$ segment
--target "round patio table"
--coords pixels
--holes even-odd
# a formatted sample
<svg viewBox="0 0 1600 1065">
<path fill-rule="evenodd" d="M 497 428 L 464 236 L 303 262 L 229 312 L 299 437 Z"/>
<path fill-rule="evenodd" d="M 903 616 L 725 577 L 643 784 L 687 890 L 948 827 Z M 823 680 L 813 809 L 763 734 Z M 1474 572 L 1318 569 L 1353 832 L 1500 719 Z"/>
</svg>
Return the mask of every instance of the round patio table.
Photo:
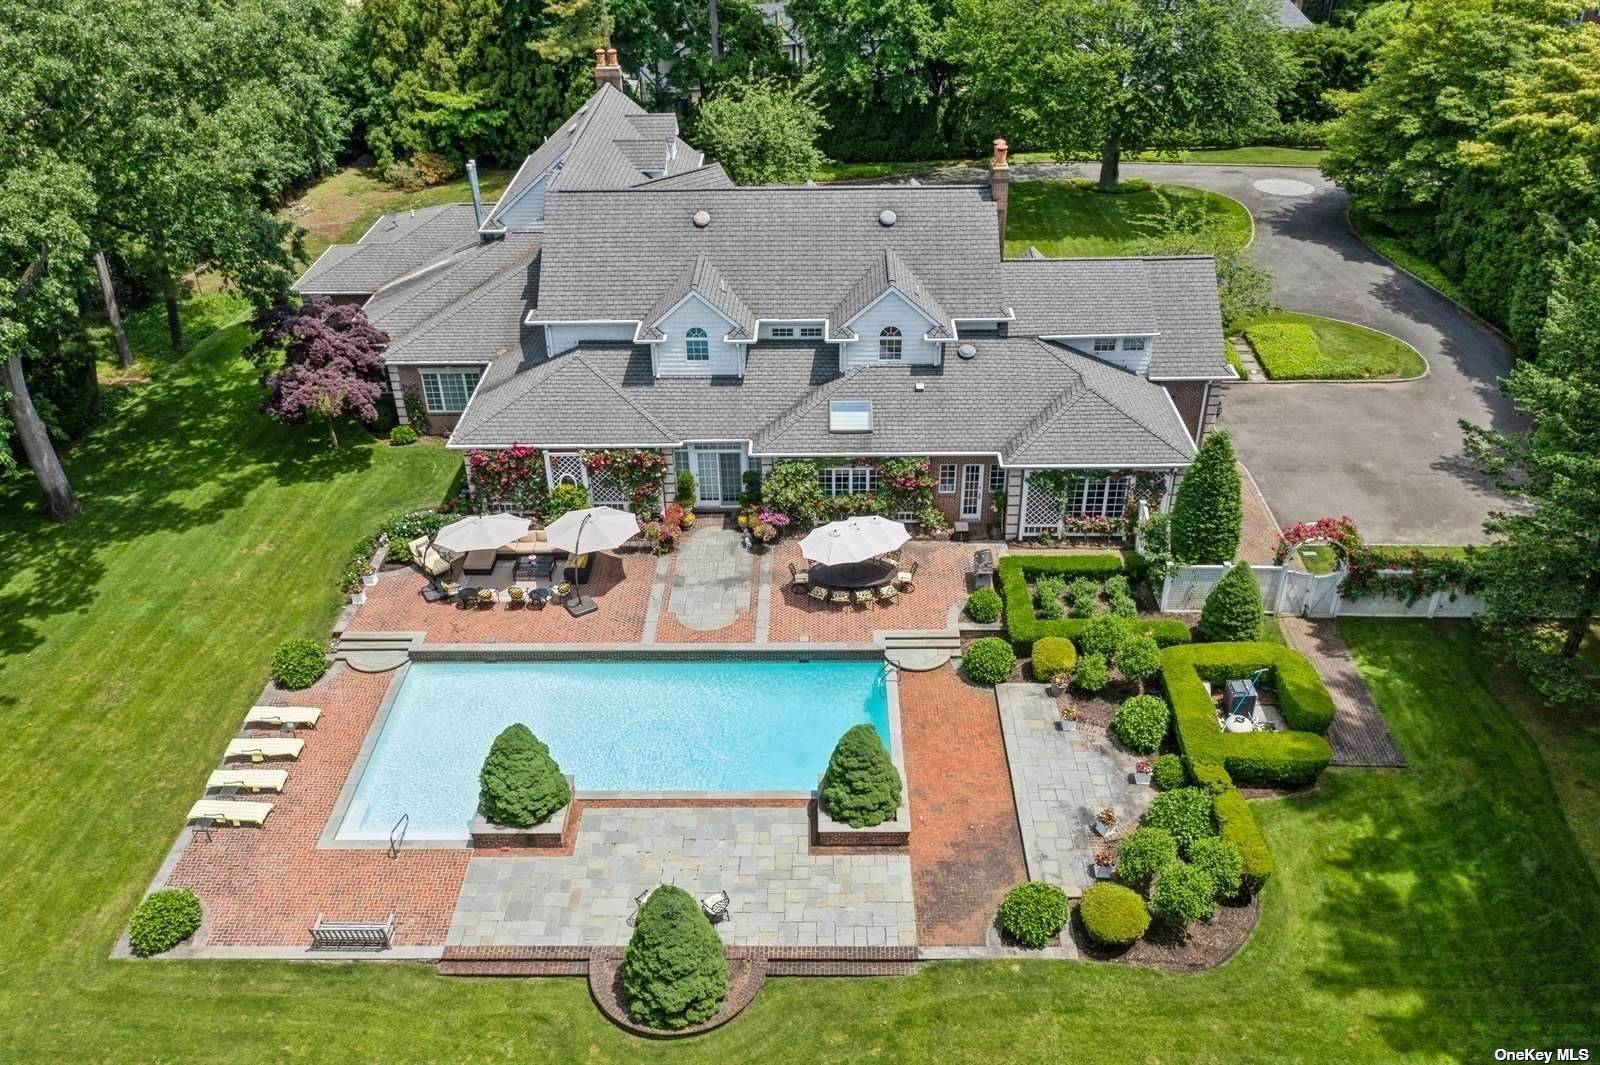
<svg viewBox="0 0 1600 1065">
<path fill-rule="evenodd" d="M 894 580 L 898 572 L 896 564 L 880 560 L 868 560 L 862 562 L 832 565 L 811 565 L 810 570 L 810 582 L 824 587 L 843 590 L 870 589 L 888 585 Z"/>
</svg>

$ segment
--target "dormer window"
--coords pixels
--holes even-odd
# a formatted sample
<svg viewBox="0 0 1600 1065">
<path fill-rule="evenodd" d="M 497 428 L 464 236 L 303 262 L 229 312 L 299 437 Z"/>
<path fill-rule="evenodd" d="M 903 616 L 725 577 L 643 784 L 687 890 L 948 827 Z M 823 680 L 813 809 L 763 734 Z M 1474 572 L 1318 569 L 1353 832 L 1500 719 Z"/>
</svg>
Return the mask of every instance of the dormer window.
<svg viewBox="0 0 1600 1065">
<path fill-rule="evenodd" d="M 1123 350 L 1133 352 L 1140 352 L 1145 350 L 1147 342 L 1145 337 L 1128 337 L 1123 340 Z"/>
<path fill-rule="evenodd" d="M 1117 351 L 1118 347 L 1118 342 L 1116 338 L 1100 337 L 1093 340 L 1093 350 L 1097 353 L 1113 353 Z"/>
<path fill-rule="evenodd" d="M 709 361 L 709 348 L 708 335 L 705 329 L 698 327 L 692 327 L 685 333 L 685 356 L 688 361 Z"/>
<path fill-rule="evenodd" d="M 878 344 L 878 357 L 880 361 L 901 361 L 903 352 L 903 334 L 899 328 L 892 326 L 887 326 L 880 333 Z"/>
</svg>

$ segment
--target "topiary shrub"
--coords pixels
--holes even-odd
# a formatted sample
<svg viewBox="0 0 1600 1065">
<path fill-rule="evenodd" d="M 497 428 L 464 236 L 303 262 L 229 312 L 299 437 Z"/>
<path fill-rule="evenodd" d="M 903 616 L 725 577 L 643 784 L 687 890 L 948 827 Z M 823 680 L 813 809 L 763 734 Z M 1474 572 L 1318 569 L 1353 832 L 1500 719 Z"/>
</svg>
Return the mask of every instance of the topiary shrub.
<svg viewBox="0 0 1600 1065">
<path fill-rule="evenodd" d="M 1127 630 L 1123 622 L 1111 614 L 1100 614 L 1089 620 L 1077 642 L 1083 654 L 1097 654 L 1107 658 L 1115 653 Z"/>
<path fill-rule="evenodd" d="M 1230 841 L 1218 835 L 1197 840 L 1190 846 L 1188 858 L 1190 865 L 1209 876 L 1214 886 L 1214 894 L 1220 898 L 1231 898 L 1238 895 L 1242 886 L 1243 868 L 1243 859 L 1239 848 Z"/>
<path fill-rule="evenodd" d="M 279 687 L 291 690 L 302 690 L 314 684 L 325 674 L 327 667 L 326 655 L 323 645 L 309 638 L 291 638 L 283 641 L 276 650 L 271 661 L 271 677 Z"/>
<path fill-rule="evenodd" d="M 1231 439 L 1226 431 L 1213 430 L 1205 436 L 1194 463 L 1186 470 L 1175 494 L 1170 523 L 1170 540 L 1172 555 L 1179 564 L 1226 564 L 1234 559 L 1241 538 L 1242 522 L 1241 486 Z"/>
<path fill-rule="evenodd" d="M 1142 693 L 1146 681 L 1160 669 L 1162 652 L 1154 637 L 1130 630 L 1124 632 L 1116 651 L 1116 666 L 1125 679 L 1136 682 Z"/>
<path fill-rule="evenodd" d="M 1001 928 L 1013 940 L 1027 947 L 1041 947 L 1060 932 L 1069 917 L 1068 899 L 1064 891 L 1056 885 L 1043 882 L 1028 882 L 1013 887 L 1006 895 L 999 908 L 998 915 Z"/>
<path fill-rule="evenodd" d="M 1234 844 L 1240 852 L 1243 865 L 1242 888 L 1249 893 L 1259 892 L 1275 870 L 1273 859 L 1245 798 L 1237 789 L 1231 788 L 1216 795 L 1214 802 L 1215 815 L 1221 836 Z"/>
<path fill-rule="evenodd" d="M 988 624 L 997 621 L 1000 617 L 1002 604 L 999 594 L 992 589 L 985 588 L 972 593 L 966 604 L 966 613 L 975 623 Z"/>
<path fill-rule="evenodd" d="M 1143 825 L 1165 829 L 1171 834 L 1185 855 L 1196 840 L 1217 834 L 1213 819 L 1213 798 L 1201 788 L 1184 787 L 1161 793 L 1155 798 L 1144 815 Z"/>
<path fill-rule="evenodd" d="M 1070 601 L 1073 617 L 1087 619 L 1095 616 L 1102 587 L 1099 582 L 1087 577 L 1077 577 L 1066 588 L 1067 597 Z"/>
<path fill-rule="evenodd" d="M 1119 849 L 1115 876 L 1120 883 L 1142 890 L 1147 888 L 1152 879 L 1168 866 L 1178 861 L 1178 845 L 1171 833 L 1162 828 L 1147 826 L 1136 830 L 1123 841 Z"/>
<path fill-rule="evenodd" d="M 1034 678 L 1038 681 L 1047 683 L 1057 676 L 1066 676 L 1072 674 L 1077 662 L 1076 649 L 1071 640 L 1064 637 L 1043 637 L 1033 644 L 1030 668 Z"/>
<path fill-rule="evenodd" d="M 1150 915 L 1144 900 L 1136 892 L 1118 884 L 1098 883 L 1086 889 L 1080 898 L 1079 913 L 1085 931 L 1091 940 L 1104 947 L 1117 948 L 1129 946 L 1143 936 L 1150 924 Z"/>
<path fill-rule="evenodd" d="M 1186 781 L 1186 774 L 1181 760 L 1176 754 L 1165 754 L 1156 759 L 1152 768 L 1152 784 L 1160 791 L 1170 791 L 1183 786 Z"/>
<path fill-rule="evenodd" d="M 480 772 L 480 811 L 492 823 L 516 827 L 528 827 L 540 824 L 571 801 L 571 789 L 545 744 L 537 739 L 526 725 L 518 723 L 507 727 L 494 739 Z"/>
<path fill-rule="evenodd" d="M 1234 565 L 1212 589 L 1205 600 L 1196 632 L 1201 642 L 1245 642 L 1260 640 L 1263 622 L 1264 603 L 1256 578 L 1248 563 L 1241 561 Z"/>
<path fill-rule="evenodd" d="M 1216 904 L 1212 878 L 1206 873 L 1184 862 L 1175 862 L 1164 869 L 1157 877 L 1151 895 L 1151 909 L 1169 920 L 1182 924 L 1200 920 L 1208 920 L 1215 914 Z"/>
<path fill-rule="evenodd" d="M 389 441 L 392 446 L 405 446 L 413 444 L 418 440 L 417 431 L 410 425 L 394 425 L 389 432 Z"/>
<path fill-rule="evenodd" d="M 1141 753 L 1151 753 L 1157 749 L 1167 734 L 1170 718 L 1170 712 L 1166 702 L 1157 696 L 1145 694 L 1131 697 L 1121 703 L 1114 717 L 1113 726 L 1118 736 L 1126 746 Z"/>
<path fill-rule="evenodd" d="M 868 724 L 860 724 L 848 729 L 838 742 L 831 756 L 820 787 L 820 801 L 830 817 L 856 828 L 872 827 L 895 818 L 900 807 L 903 785 L 899 774 L 874 727 Z"/>
<path fill-rule="evenodd" d="M 681 888 L 665 884 L 654 889 L 639 914 L 625 953 L 621 974 L 623 997 L 631 1018 L 654 1028 L 677 1030 L 705 1022 L 715 1016 L 728 994 L 728 968 L 721 940 L 693 898 Z"/>
<path fill-rule="evenodd" d="M 676 476 L 675 485 L 676 494 L 674 499 L 686 510 L 692 510 L 697 506 L 698 500 L 696 478 L 690 470 L 685 469 L 678 472 Z"/>
<path fill-rule="evenodd" d="M 1096 692 L 1104 688 L 1109 681 L 1109 670 L 1104 657 L 1098 654 L 1085 654 L 1079 659 L 1073 678 L 1074 685 L 1085 692 Z"/>
<path fill-rule="evenodd" d="M 185 889 L 165 889 L 154 893 L 142 901 L 135 910 L 130 921 L 129 939 L 132 952 L 141 957 L 162 953 L 172 948 L 194 933 L 201 926 L 202 910 L 199 899 L 192 891 Z"/>
<path fill-rule="evenodd" d="M 1010 678 L 1016 662 L 1015 653 L 1009 643 L 998 637 L 986 637 L 975 641 L 966 648 L 963 654 L 963 666 L 969 678 L 980 684 L 993 685 L 1005 682 Z"/>
</svg>

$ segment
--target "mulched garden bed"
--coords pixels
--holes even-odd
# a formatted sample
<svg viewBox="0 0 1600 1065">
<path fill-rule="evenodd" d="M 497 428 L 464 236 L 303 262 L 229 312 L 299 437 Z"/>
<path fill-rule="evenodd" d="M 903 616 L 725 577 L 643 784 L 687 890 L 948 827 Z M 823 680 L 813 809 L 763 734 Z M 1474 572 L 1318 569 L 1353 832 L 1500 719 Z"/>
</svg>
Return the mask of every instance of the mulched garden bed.
<svg viewBox="0 0 1600 1065">
<path fill-rule="evenodd" d="M 1245 904 L 1221 903 L 1211 922 L 1197 922 L 1176 933 L 1158 919 L 1154 920 L 1145 938 L 1123 951 L 1108 950 L 1092 942 L 1084 931 L 1075 910 L 1069 927 L 1074 942 L 1084 957 L 1093 960 L 1113 961 L 1177 972 L 1192 972 L 1213 968 L 1228 960 L 1246 944 L 1259 918 L 1260 904 L 1258 896 L 1252 896 Z"/>
</svg>

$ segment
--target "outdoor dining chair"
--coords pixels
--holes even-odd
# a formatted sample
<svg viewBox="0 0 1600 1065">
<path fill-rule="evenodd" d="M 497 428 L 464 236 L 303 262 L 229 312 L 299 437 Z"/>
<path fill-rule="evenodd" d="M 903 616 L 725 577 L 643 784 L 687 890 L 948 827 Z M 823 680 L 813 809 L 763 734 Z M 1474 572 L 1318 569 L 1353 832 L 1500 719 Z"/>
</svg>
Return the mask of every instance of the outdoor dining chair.
<svg viewBox="0 0 1600 1065">
<path fill-rule="evenodd" d="M 898 572 L 895 581 L 902 591 L 911 592 L 915 590 L 915 577 L 920 565 L 918 561 L 913 561 L 909 570 L 902 570 Z"/>
<path fill-rule="evenodd" d="M 849 591 L 841 589 L 835 589 L 829 595 L 829 599 L 830 603 L 848 605 L 851 601 L 851 595 Z"/>
<path fill-rule="evenodd" d="M 869 604 L 874 601 L 875 597 L 873 589 L 859 589 L 854 592 L 854 601 L 857 606 L 864 606 Z"/>
<path fill-rule="evenodd" d="M 791 587 L 800 590 L 805 590 L 809 585 L 809 570 L 799 570 L 792 561 L 788 566 L 791 576 Z"/>
<path fill-rule="evenodd" d="M 878 597 L 881 602 L 887 603 L 891 603 L 895 601 L 899 593 L 897 589 L 892 585 L 885 585 L 878 590 Z"/>
<path fill-rule="evenodd" d="M 808 597 L 819 602 L 826 602 L 829 597 L 829 589 L 820 585 L 810 585 L 809 590 L 807 593 Z"/>
</svg>

